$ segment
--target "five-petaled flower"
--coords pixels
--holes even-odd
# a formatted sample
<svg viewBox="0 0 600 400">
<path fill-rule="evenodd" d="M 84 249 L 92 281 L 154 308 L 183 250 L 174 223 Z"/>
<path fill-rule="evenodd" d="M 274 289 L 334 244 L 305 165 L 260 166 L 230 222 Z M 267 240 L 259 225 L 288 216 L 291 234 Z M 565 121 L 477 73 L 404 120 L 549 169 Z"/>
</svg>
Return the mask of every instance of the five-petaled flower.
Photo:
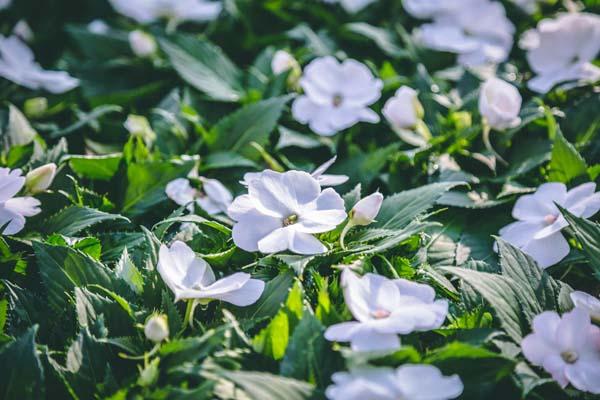
<svg viewBox="0 0 600 400">
<path fill-rule="evenodd" d="M 518 220 L 502 228 L 499 233 L 503 239 L 524 251 L 536 260 L 540 268 L 546 268 L 557 263 L 567 256 L 570 250 L 569 244 L 560 231 L 569 224 L 556 207 L 556 203 L 576 216 L 588 219 L 600 210 L 600 192 L 595 193 L 596 183 L 585 183 L 567 191 L 565 184 L 553 182 L 540 185 L 534 194 L 522 196 L 517 200 L 511 215 Z"/>
<path fill-rule="evenodd" d="M 6 38 L 0 34 L 0 76 L 17 84 L 34 90 L 41 89 L 56 94 L 70 91 L 79 85 L 79 81 L 63 71 L 45 71 L 39 64 L 35 62 L 34 55 L 30 48 L 17 37 L 13 36 Z"/>
<path fill-rule="evenodd" d="M 533 321 L 533 332 L 524 338 L 521 345 L 524 356 L 533 364 L 544 368 L 562 387 L 566 387 L 570 382 L 576 389 L 600 395 L 600 328 L 591 324 L 590 316 L 584 309 L 576 308 L 560 317 L 556 312 L 548 311 L 536 316 Z"/>
<path fill-rule="evenodd" d="M 39 201 L 32 197 L 14 197 L 25 185 L 26 178 L 22 176 L 21 170 L 17 169 L 11 171 L 7 168 L 0 168 L 0 233 L 6 235 L 12 235 L 18 233 L 24 228 L 25 222 L 25 217 L 30 217 L 36 215 L 41 212 Z"/>
<path fill-rule="evenodd" d="M 315 133 L 325 136 L 330 136 L 350 127 L 361 121 L 375 123 L 379 122 L 379 115 L 368 107 L 380 98 L 383 82 L 375 78 L 371 72 L 364 64 L 352 59 L 348 59 L 340 63 L 333 57 L 328 56 L 314 59 L 304 70 L 300 84 L 305 93 L 295 100 L 292 106 L 292 112 L 295 119 L 301 123 L 308 124 Z"/>
<path fill-rule="evenodd" d="M 369 399 L 388 400 L 406 399 L 411 400 L 442 400 L 453 399 L 461 395 L 463 391 L 463 383 L 458 375 L 444 376 L 438 368 L 432 365 L 416 364 L 405 364 L 394 370 L 390 368 L 375 368 L 365 367 L 347 372 L 338 372 L 332 375 L 333 384 L 326 389 L 326 396 L 331 400 L 365 400 Z"/>
<path fill-rule="evenodd" d="M 265 285 L 263 281 L 256 279 L 252 279 L 249 273 L 238 272 L 218 280 L 209 264 L 201 258 L 197 257 L 192 249 L 182 242 L 176 241 L 169 247 L 162 245 L 159 252 L 159 259 L 157 269 L 166 285 L 175 293 L 175 301 L 184 300 L 193 300 L 205 303 L 214 300 L 219 300 L 239 306 L 247 306 L 256 302 L 262 294 Z"/>
<path fill-rule="evenodd" d="M 347 267 L 342 273 L 342 282 L 344 297 L 347 307 L 357 321 L 345 322 L 330 326 L 325 333 L 325 338 L 331 341 L 350 342 L 353 351 L 387 351 L 394 350 L 400 347 L 400 341 L 397 334 L 407 334 L 417 331 L 425 331 L 438 328 L 442 325 L 446 317 L 448 309 L 448 304 L 446 300 L 435 300 L 435 291 L 430 286 L 402 279 L 391 280 L 383 276 L 369 273 L 360 278 Z"/>
<path fill-rule="evenodd" d="M 231 192 L 218 180 L 199 177 L 202 184 L 201 189 L 195 189 L 187 178 L 179 178 L 172 181 L 167 184 L 165 191 L 169 198 L 179 205 L 188 207 L 188 210 L 193 211 L 193 206 L 194 202 L 200 206 L 208 214 L 213 215 L 226 212 L 233 199 Z"/>
<path fill-rule="evenodd" d="M 331 188 L 322 190 L 318 181 L 308 173 L 299 171 L 290 171 L 283 173 L 266 170 L 248 181 L 248 194 L 237 197 L 228 210 L 228 215 L 236 221 L 233 230 L 233 239 L 236 245 L 246 251 L 259 251 L 263 253 L 275 253 L 287 250 L 300 254 L 316 254 L 325 252 L 328 248 L 313 235 L 333 230 L 346 219 L 344 202 L 340 195 Z"/>
</svg>

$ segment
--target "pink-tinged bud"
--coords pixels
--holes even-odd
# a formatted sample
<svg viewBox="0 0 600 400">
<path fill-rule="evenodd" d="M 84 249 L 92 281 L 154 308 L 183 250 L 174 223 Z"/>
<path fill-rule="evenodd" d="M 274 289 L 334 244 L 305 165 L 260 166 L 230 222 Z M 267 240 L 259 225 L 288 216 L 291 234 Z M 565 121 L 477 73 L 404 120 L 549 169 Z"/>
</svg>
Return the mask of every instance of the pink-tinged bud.
<svg viewBox="0 0 600 400">
<path fill-rule="evenodd" d="M 150 317 L 147 321 L 144 327 L 144 331 L 146 338 L 153 342 L 157 343 L 161 342 L 169 337 L 169 328 L 167 318 L 165 315 L 159 314 Z"/>
<path fill-rule="evenodd" d="M 26 182 L 25 184 L 27 192 L 31 194 L 35 194 L 46 191 L 49 188 L 53 181 L 55 176 L 57 166 L 53 162 L 42 166 L 30 171 L 26 176 Z"/>
<path fill-rule="evenodd" d="M 365 226 L 370 224 L 375 221 L 375 218 L 379 212 L 384 198 L 382 194 L 378 192 L 376 192 L 360 200 L 359 202 L 355 204 L 350 213 L 350 224 L 357 226 Z"/>
</svg>

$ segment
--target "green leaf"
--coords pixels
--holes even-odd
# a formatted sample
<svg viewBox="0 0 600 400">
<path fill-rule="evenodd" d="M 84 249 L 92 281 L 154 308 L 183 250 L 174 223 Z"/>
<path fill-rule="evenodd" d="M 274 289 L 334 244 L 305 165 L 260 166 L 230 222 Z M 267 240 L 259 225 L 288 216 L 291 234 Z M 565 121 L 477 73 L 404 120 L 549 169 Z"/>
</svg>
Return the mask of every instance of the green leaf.
<svg viewBox="0 0 600 400">
<path fill-rule="evenodd" d="M 282 304 L 288 296 L 288 293 L 294 280 L 294 274 L 290 272 L 284 272 L 279 275 L 267 283 L 263 292 L 263 293 L 256 303 L 248 307 L 240 308 L 235 314 L 238 319 L 248 319 L 256 321 L 265 318 L 272 317 L 277 314 Z"/>
<path fill-rule="evenodd" d="M 91 284 L 97 284 L 110 289 L 113 285 L 112 280 L 112 272 L 100 263 L 82 252 L 67 247 L 55 246 L 45 244 L 37 242 L 33 242 L 33 246 L 42 280 L 48 291 L 49 304 L 58 312 L 62 312 L 67 305 L 68 301 L 67 294 L 71 294 L 75 287 Z"/>
<path fill-rule="evenodd" d="M 108 371 L 110 371 L 109 356 L 111 354 L 108 350 L 106 344 L 93 337 L 87 329 L 82 329 L 67 351 L 66 358 L 66 377 L 80 398 L 93 398 L 97 390 L 96 386 L 102 384 Z"/>
<path fill-rule="evenodd" d="M 134 264 L 129 255 L 127 248 L 125 248 L 118 262 L 115 267 L 115 272 L 116 276 L 124 280 L 131 288 L 136 294 L 141 294 L 143 291 L 143 287 L 144 283 L 143 278 L 141 274 Z"/>
<path fill-rule="evenodd" d="M 40 399 L 45 398 L 44 393 L 44 371 L 36 350 L 35 338 L 38 328 L 37 324 L 28 329 L 25 333 L 14 341 L 4 346 L 0 351 L 0 364 L 2 367 L 2 375 L 0 378 L 0 398 L 10 400 Z"/>
<path fill-rule="evenodd" d="M 314 389 L 312 385 L 294 379 L 282 377 L 263 372 L 231 371 L 221 370 L 217 373 L 224 378 L 230 381 L 245 392 L 251 400 L 303 400 L 311 398 Z"/>
<path fill-rule="evenodd" d="M 122 158 L 122 154 L 118 153 L 119 154 L 99 155 L 85 155 L 69 156 L 64 159 L 69 162 L 69 165 L 77 175 L 83 178 L 102 180 L 110 180 L 115 175 L 118 170 L 120 162 Z"/>
<path fill-rule="evenodd" d="M 445 193 L 449 190 L 465 183 L 459 182 L 445 182 L 441 183 L 435 183 L 395 194 L 385 199 L 377 217 L 377 222 L 373 224 L 373 227 L 392 229 L 400 229 L 406 226 L 415 218 L 434 206 L 437 200 Z"/>
<path fill-rule="evenodd" d="M 128 219 L 120 215 L 106 213 L 92 208 L 76 206 L 71 206 L 64 209 L 47 219 L 41 227 L 41 231 L 48 233 L 56 233 L 68 236 L 73 236 L 99 223 L 110 221 L 119 221 L 130 222 Z"/>
<path fill-rule="evenodd" d="M 409 53 L 400 47 L 390 31 L 383 28 L 381 28 L 362 22 L 357 22 L 344 25 L 344 28 L 348 30 L 371 40 L 387 55 L 396 58 L 404 58 L 409 57 Z"/>
<path fill-rule="evenodd" d="M 209 148 L 213 151 L 228 151 L 240 154 L 249 158 L 256 157 L 257 152 L 250 146 L 250 142 L 255 142 L 262 146 L 266 144 L 272 131 L 276 128 L 279 119 L 287 102 L 291 99 L 290 95 L 272 98 L 248 105 L 229 115 L 219 121 L 211 130 L 208 140 Z"/>
<path fill-rule="evenodd" d="M 584 251 L 589 259 L 590 264 L 593 270 L 596 278 L 600 280 L 600 224 L 598 224 L 583 218 L 577 217 L 564 208 L 561 208 L 561 212 L 573 230 L 576 238 L 582 245 Z"/>
<path fill-rule="evenodd" d="M 203 92 L 210 98 L 214 100 L 229 102 L 237 102 L 244 96 L 241 83 L 242 75 L 240 71 L 220 49 L 205 38 L 181 34 L 168 39 L 160 39 L 159 43 L 169 58 L 174 68 L 185 81 L 195 88 Z"/>
<path fill-rule="evenodd" d="M 554 141 L 551 159 L 549 166 L 550 171 L 548 177 L 550 181 L 555 181 L 567 183 L 577 177 L 587 173 L 587 165 L 584 159 L 577 151 L 574 146 L 567 141 L 559 129 L 556 131 L 556 137 Z"/>
</svg>

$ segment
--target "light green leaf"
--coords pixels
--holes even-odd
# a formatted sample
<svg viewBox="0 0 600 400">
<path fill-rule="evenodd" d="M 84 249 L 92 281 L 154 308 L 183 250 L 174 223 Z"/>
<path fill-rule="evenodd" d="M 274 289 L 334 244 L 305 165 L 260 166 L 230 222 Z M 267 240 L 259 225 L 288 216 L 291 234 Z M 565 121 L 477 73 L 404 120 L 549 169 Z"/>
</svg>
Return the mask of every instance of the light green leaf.
<svg viewBox="0 0 600 400">
<path fill-rule="evenodd" d="M 596 278 L 600 280 L 600 224 L 589 221 L 583 218 L 577 217 L 572 214 L 565 209 L 561 209 L 562 214 L 572 228 L 576 238 L 582 245 L 584 251 L 588 257 L 591 266 L 594 271 Z"/>
<path fill-rule="evenodd" d="M 144 283 L 143 278 L 141 274 L 134 264 L 129 255 L 127 248 L 125 248 L 118 262 L 115 267 L 115 272 L 116 276 L 124 280 L 131 288 L 135 293 L 140 294 L 143 292 L 143 287 Z"/>
<path fill-rule="evenodd" d="M 69 156 L 64 159 L 69 162 L 71 169 L 81 177 L 90 179 L 105 180 L 110 180 L 115 175 L 118 170 L 122 156 L 121 152 L 116 154 L 102 155 L 83 155 Z"/>
<path fill-rule="evenodd" d="M 577 177 L 587 173 L 587 165 L 585 161 L 572 144 L 567 141 L 560 130 L 559 128 L 556 133 L 556 137 L 554 141 L 551 159 L 549 166 L 549 180 L 567 183 Z"/>
</svg>

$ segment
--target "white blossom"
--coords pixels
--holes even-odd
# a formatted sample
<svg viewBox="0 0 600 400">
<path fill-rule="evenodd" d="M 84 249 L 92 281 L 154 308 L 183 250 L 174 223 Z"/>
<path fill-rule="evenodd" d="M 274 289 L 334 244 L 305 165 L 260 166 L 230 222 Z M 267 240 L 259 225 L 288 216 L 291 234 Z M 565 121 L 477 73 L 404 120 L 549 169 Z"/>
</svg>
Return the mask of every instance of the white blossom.
<svg viewBox="0 0 600 400">
<path fill-rule="evenodd" d="M 217 280 L 209 264 L 204 260 L 196 256 L 192 249 L 182 242 L 176 241 L 169 247 L 162 245 L 159 252 L 159 260 L 157 269 L 166 285 L 174 292 L 176 301 L 183 300 L 197 300 L 201 302 L 206 302 L 212 300 L 219 300 L 239 306 L 247 306 L 256 302 L 262 294 L 265 285 L 263 281 L 256 279 L 252 279 L 249 273 L 238 272 L 224 278 Z"/>
<path fill-rule="evenodd" d="M 152 35 L 140 30 L 134 30 L 129 33 L 128 38 L 129 43 L 132 50 L 135 55 L 142 58 L 149 57 L 153 55 L 157 52 L 158 47 L 156 42 Z"/>
<path fill-rule="evenodd" d="M 41 212 L 40 207 L 40 202 L 36 199 L 32 197 L 13 197 L 25 186 L 25 177 L 22 176 L 21 170 L 17 169 L 11 171 L 7 168 L 0 168 L 0 231 L 4 235 L 12 235 L 18 233 L 24 228 L 25 222 L 25 217 L 30 217 L 36 215 Z"/>
<path fill-rule="evenodd" d="M 290 171 L 283 173 L 267 170 L 247 182 L 248 194 L 237 197 L 228 210 L 228 215 L 236 221 L 233 230 L 233 239 L 236 245 L 245 251 L 259 251 L 263 253 L 275 253 L 287 250 L 300 254 L 316 254 L 325 252 L 327 248 L 313 235 L 333 230 L 346 219 L 343 198 L 331 188 L 322 190 L 318 181 L 308 173 L 299 171 Z"/>
<path fill-rule="evenodd" d="M 570 293 L 571 299 L 575 306 L 575 307 L 580 308 L 588 312 L 593 321 L 600 323 L 600 299 L 589 294 L 581 291 L 574 291 Z"/>
<path fill-rule="evenodd" d="M 371 72 L 364 64 L 352 59 L 348 59 L 340 63 L 333 57 L 328 56 L 314 59 L 305 69 L 299 83 L 305 94 L 296 98 L 292 106 L 292 112 L 295 119 L 300 122 L 309 125 L 312 131 L 320 135 L 329 136 L 352 126 L 361 121 L 373 123 L 379 122 L 379 116 L 368 107 L 380 98 L 383 82 L 375 78 Z"/>
<path fill-rule="evenodd" d="M 71 90 L 79 85 L 79 81 L 63 71 L 45 71 L 34 59 L 34 55 L 30 48 L 17 37 L 13 36 L 7 38 L 0 35 L 0 76 L 17 84 L 34 90 L 39 89 L 45 90 L 54 93 L 62 93 Z"/>
<path fill-rule="evenodd" d="M 310 175 L 317 180 L 322 187 L 333 186 L 337 186 L 343 184 L 349 180 L 349 176 L 343 175 L 325 174 L 326 171 L 334 164 L 337 159 L 337 156 L 335 156 L 330 159 L 315 169 Z M 257 179 L 261 176 L 262 172 L 250 172 L 245 174 L 244 175 L 243 180 L 239 182 L 244 186 L 248 186 L 249 182 L 253 179 Z"/>
<path fill-rule="evenodd" d="M 406 10 L 417 18 L 432 18 L 433 22 L 422 25 L 416 32 L 416 38 L 423 46 L 436 50 L 449 52 L 458 54 L 458 62 L 462 65 L 472 67 L 482 66 L 488 64 L 497 64 L 506 60 L 513 44 L 514 26 L 506 16 L 504 8 L 500 2 L 489 0 L 444 0 L 440 1 L 432 0 L 404 0 L 403 4 Z"/>
<path fill-rule="evenodd" d="M 172 181 L 167 184 L 165 191 L 169 198 L 179 205 L 188 207 L 188 210 L 193 211 L 193 204 L 194 202 L 210 215 L 213 215 L 226 212 L 233 199 L 231 192 L 218 180 L 199 177 L 202 184 L 201 189 L 197 189 L 191 186 L 190 181 L 185 178 L 179 178 Z"/>
<path fill-rule="evenodd" d="M 388 122 L 396 129 L 413 129 L 423 117 L 424 111 L 422 106 L 418 99 L 418 93 L 413 89 L 406 86 L 402 86 L 396 91 L 394 96 L 387 100 L 382 111 Z"/>
<path fill-rule="evenodd" d="M 479 111 L 491 128 L 498 130 L 503 130 L 515 127 L 519 125 L 521 121 L 519 114 L 521 109 L 522 99 L 518 89 L 514 86 L 496 77 L 492 77 L 484 82 L 481 88 L 479 99 Z"/>
<path fill-rule="evenodd" d="M 416 364 L 405 364 L 396 369 L 386 368 L 371 368 L 365 367 L 347 372 L 338 372 L 332 375 L 333 384 L 326 389 L 326 397 L 331 400 L 438 400 L 454 399 L 462 394 L 464 388 L 459 375 L 444 376 L 438 368 L 432 365 Z"/>
<path fill-rule="evenodd" d="M 511 214 L 517 221 L 506 226 L 499 231 L 502 238 L 523 251 L 533 257 L 541 268 L 546 268 L 555 264 L 567 256 L 570 250 L 569 244 L 560 231 L 568 224 L 554 203 L 560 205 L 576 216 L 586 218 L 593 216 L 600 208 L 600 192 L 595 193 L 596 183 L 590 183 L 582 184 L 568 191 L 565 184 L 553 182 L 540 185 L 534 194 L 521 196 L 517 201 Z"/>
<path fill-rule="evenodd" d="M 0 0 L 0 11 L 5 9 L 11 6 L 12 2 L 12 0 Z"/>
<path fill-rule="evenodd" d="M 526 40 L 521 40 L 521 46 L 528 50 L 526 57 L 531 68 L 537 75 L 527 83 L 530 89 L 539 93 L 545 93 L 551 90 L 556 84 L 567 83 L 566 88 L 579 84 L 594 82 L 600 79 L 600 68 L 592 64 L 592 62 L 600 50 L 600 16 L 586 13 L 564 13 L 553 19 L 544 19 L 538 23 L 537 29 L 527 32 Z"/>
<path fill-rule="evenodd" d="M 54 179 L 57 167 L 55 163 L 50 163 L 39 167 L 27 173 L 25 186 L 28 193 L 34 194 L 46 191 L 50 186 Z"/>
<path fill-rule="evenodd" d="M 524 356 L 533 364 L 543 368 L 564 388 L 570 383 L 579 390 L 596 394 L 600 394 L 600 328 L 591 324 L 590 316 L 584 309 L 576 308 L 560 317 L 556 312 L 547 311 L 536 316 L 533 321 L 533 332 L 524 338 L 521 345 Z"/>
<path fill-rule="evenodd" d="M 425 331 L 438 328 L 442 325 L 447 315 L 448 305 L 447 300 L 435 300 L 435 291 L 430 286 L 402 279 L 391 280 L 383 276 L 369 273 L 360 278 L 349 269 L 344 269 L 342 273 L 342 282 L 344 297 L 347 307 L 357 321 L 345 322 L 330 326 L 325 333 L 325 338 L 331 341 L 350 342 L 353 351 L 387 351 L 394 350 L 400 347 L 400 341 L 397 334 L 407 334 L 417 331 Z"/>
<path fill-rule="evenodd" d="M 169 330 L 168 321 L 166 315 L 152 315 L 146 322 L 144 328 L 144 333 L 147 339 L 153 342 L 158 343 L 162 342 L 169 337 Z"/>
<path fill-rule="evenodd" d="M 114 9 L 118 12 L 143 24 L 151 23 L 159 19 L 164 18 L 176 24 L 181 22 L 190 21 L 201 22 L 213 20 L 218 17 L 222 10 L 222 3 L 217 1 L 197 0 L 109 0 Z"/>
<path fill-rule="evenodd" d="M 91 33 L 102 35 L 100 34 L 105 34 L 109 32 L 110 28 L 103 20 L 97 19 L 92 21 L 87 25 L 87 27 L 88 31 L 93 32 Z"/>
</svg>

